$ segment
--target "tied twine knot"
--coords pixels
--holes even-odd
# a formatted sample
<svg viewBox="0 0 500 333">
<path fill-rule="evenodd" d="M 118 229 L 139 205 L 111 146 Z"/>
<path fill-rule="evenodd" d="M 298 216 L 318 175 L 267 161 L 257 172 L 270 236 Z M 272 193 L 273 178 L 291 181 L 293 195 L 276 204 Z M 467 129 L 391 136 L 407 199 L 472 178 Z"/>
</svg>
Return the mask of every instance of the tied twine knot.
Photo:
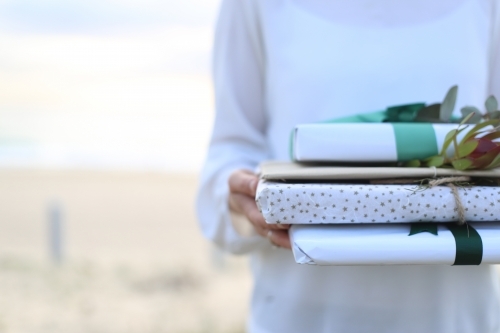
<svg viewBox="0 0 500 333">
<path fill-rule="evenodd" d="M 457 187 L 454 183 L 461 182 L 466 182 L 470 181 L 470 177 L 466 176 L 458 176 L 456 177 L 445 177 L 429 181 L 428 186 L 430 188 L 441 185 L 447 185 L 451 190 L 454 198 L 458 213 L 458 225 L 462 225 L 466 223 L 465 213 L 465 209 L 460 198 Z"/>
</svg>

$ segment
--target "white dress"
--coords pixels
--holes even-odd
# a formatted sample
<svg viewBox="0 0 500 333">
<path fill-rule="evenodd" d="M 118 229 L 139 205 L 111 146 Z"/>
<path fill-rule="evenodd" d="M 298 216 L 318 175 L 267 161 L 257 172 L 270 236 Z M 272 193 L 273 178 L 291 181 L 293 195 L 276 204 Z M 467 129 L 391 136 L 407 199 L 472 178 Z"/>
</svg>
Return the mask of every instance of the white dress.
<svg viewBox="0 0 500 333">
<path fill-rule="evenodd" d="M 255 283 L 248 325 L 250 333 L 294 332 L 441 332 L 500 332 L 500 314 L 498 280 L 493 267 L 406 266 L 390 267 L 318 267 L 297 265 L 289 251 L 283 249 L 273 250 L 268 241 L 254 234 L 248 235 L 236 231 L 227 206 L 229 173 L 239 168 L 254 170 L 261 161 L 269 159 L 288 160 L 288 141 L 291 128 L 297 123 L 312 122 L 382 109 L 388 106 L 414 102 L 439 102 L 451 85 L 459 84 L 458 106 L 472 105 L 480 107 L 491 92 L 500 98 L 500 3 L 495 0 L 223 0 L 215 39 L 214 62 L 214 79 L 216 99 L 216 119 L 206 162 L 202 174 L 197 206 L 201 227 L 206 236 L 228 251 L 235 253 L 250 253 Z"/>
</svg>

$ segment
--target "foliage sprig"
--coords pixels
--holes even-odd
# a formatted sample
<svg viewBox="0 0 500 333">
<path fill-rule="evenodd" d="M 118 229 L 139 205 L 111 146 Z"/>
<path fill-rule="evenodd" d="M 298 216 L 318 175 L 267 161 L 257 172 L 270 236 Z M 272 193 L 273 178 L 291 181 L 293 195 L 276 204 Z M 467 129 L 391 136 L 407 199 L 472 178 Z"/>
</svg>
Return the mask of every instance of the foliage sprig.
<svg viewBox="0 0 500 333">
<path fill-rule="evenodd" d="M 414 160 L 408 161 L 405 165 L 411 167 L 427 166 L 440 167 L 448 167 L 460 170 L 489 169 L 500 167 L 500 142 L 493 141 L 500 138 L 500 112 L 498 102 L 494 96 L 489 96 L 485 103 L 486 113 L 482 114 L 477 107 L 468 106 L 461 109 L 462 117 L 459 121 L 458 127 L 447 133 L 443 145 L 439 154 L 428 158 L 424 160 Z M 453 122 L 452 115 L 456 102 L 458 87 L 454 85 L 447 93 L 443 103 L 428 106 L 419 111 L 414 121 L 443 122 Z M 459 136 L 464 130 L 468 130 L 464 136 L 459 141 Z M 453 153 L 449 153 L 452 149 Z"/>
</svg>

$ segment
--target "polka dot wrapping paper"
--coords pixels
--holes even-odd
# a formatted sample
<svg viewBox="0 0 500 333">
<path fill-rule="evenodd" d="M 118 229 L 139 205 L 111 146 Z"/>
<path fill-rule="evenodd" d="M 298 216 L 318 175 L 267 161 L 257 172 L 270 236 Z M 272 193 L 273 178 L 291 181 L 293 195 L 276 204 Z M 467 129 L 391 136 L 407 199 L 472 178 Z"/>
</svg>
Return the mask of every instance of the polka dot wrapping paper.
<svg viewBox="0 0 500 333">
<path fill-rule="evenodd" d="M 272 224 L 338 224 L 361 223 L 401 223 L 424 222 L 454 222 L 458 220 L 458 209 L 451 189 L 446 186 L 440 186 L 424 189 L 414 185 L 387 185 L 323 183 L 298 183 L 292 184 L 280 182 L 261 180 L 258 186 L 256 196 L 256 202 L 267 223 Z M 473 186 L 471 187 L 458 187 L 458 193 L 465 211 L 466 220 L 470 222 L 491 222 L 500 221 L 500 186 Z"/>
</svg>

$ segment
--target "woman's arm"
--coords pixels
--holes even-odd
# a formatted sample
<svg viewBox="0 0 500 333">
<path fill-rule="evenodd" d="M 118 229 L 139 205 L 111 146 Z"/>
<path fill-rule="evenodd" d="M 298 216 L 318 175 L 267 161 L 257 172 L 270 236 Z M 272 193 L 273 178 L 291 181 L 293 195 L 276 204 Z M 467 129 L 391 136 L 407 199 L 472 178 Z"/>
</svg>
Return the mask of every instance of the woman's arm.
<svg viewBox="0 0 500 333">
<path fill-rule="evenodd" d="M 257 210 L 253 197 L 256 187 L 249 188 L 251 180 L 257 180 L 251 173 L 258 164 L 269 157 L 266 139 L 267 124 L 264 98 L 264 72 L 265 62 L 262 42 L 259 27 L 256 0 L 223 0 L 215 36 L 214 51 L 214 79 L 216 114 L 211 141 L 202 174 L 197 201 L 197 213 L 204 235 L 226 250 L 235 253 L 243 253 L 251 251 L 257 247 L 270 244 L 262 236 L 267 235 L 267 227 Z M 230 192 L 232 210 L 246 215 L 253 224 L 257 226 L 250 235 L 243 235 L 237 232 L 233 224 L 229 208 Z M 285 231 L 281 231 L 286 235 L 284 243 L 280 234 L 273 235 L 271 240 L 285 247 L 288 238 Z M 231 176 L 231 192 L 228 184 Z"/>
</svg>

